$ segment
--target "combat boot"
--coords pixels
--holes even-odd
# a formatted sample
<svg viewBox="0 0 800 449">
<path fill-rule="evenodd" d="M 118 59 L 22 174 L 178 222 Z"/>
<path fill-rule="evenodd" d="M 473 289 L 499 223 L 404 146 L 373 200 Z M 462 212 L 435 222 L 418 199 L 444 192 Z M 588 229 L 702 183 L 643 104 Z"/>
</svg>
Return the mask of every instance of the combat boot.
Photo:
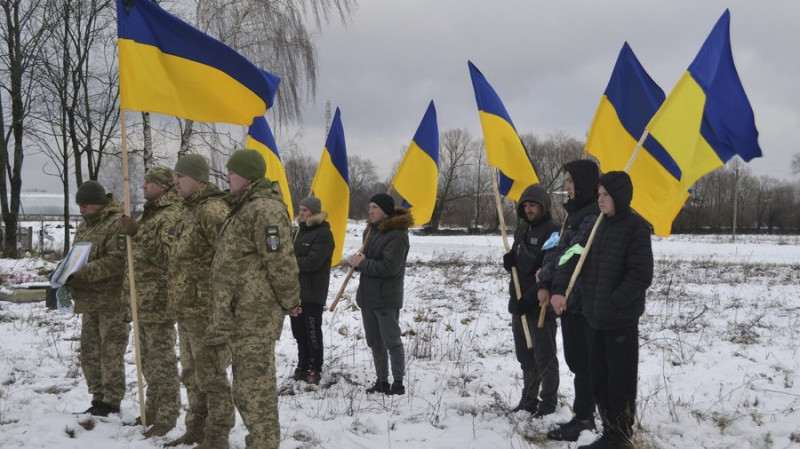
<svg viewBox="0 0 800 449">
<path fill-rule="evenodd" d="M 114 405 L 103 402 L 99 402 L 95 407 L 94 410 L 89 412 L 94 416 L 106 417 L 110 414 L 114 413 L 119 415 L 120 409 L 119 405 Z"/>
<path fill-rule="evenodd" d="M 205 439 L 202 443 L 198 445 L 195 449 L 230 449 L 229 443 L 227 439 L 211 439 L 213 440 Z"/>
<path fill-rule="evenodd" d="M 175 427 L 173 426 L 159 424 L 155 424 L 148 429 L 144 434 L 145 439 L 156 437 L 162 437 L 166 435 L 170 431 Z"/>
<path fill-rule="evenodd" d="M 202 431 L 187 430 L 184 434 L 175 440 L 164 444 L 164 447 L 173 447 L 181 445 L 192 445 L 196 443 L 200 443 L 204 439 L 204 435 Z"/>
</svg>

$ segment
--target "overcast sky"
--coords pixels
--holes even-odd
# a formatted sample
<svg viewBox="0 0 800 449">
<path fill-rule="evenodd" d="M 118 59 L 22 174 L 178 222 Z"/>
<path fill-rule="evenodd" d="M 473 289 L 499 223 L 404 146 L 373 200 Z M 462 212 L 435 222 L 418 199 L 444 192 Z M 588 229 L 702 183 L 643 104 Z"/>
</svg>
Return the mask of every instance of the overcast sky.
<svg viewBox="0 0 800 449">
<path fill-rule="evenodd" d="M 320 64 L 317 102 L 306 107 L 302 143 L 305 153 L 317 159 L 324 143 L 324 100 L 341 109 L 349 155 L 362 155 L 377 162 L 383 178 L 410 141 L 430 99 L 435 100 L 440 131 L 466 127 L 476 139 L 482 136 L 466 60 L 471 60 L 482 71 L 502 99 L 519 133 L 533 132 L 543 137 L 559 129 L 584 141 L 597 106 L 623 42 L 627 41 L 653 79 L 668 93 L 686 69 L 725 8 L 731 9 L 731 37 L 735 63 L 755 113 L 763 156 L 749 165 L 755 174 L 790 179 L 789 160 L 800 147 L 800 0 L 758 1 L 663 0 L 659 1 L 609 0 L 542 1 L 522 0 L 363 0 L 346 27 L 334 22 L 325 27 L 317 42 Z M 293 130 L 277 130 L 279 145 Z"/>
</svg>

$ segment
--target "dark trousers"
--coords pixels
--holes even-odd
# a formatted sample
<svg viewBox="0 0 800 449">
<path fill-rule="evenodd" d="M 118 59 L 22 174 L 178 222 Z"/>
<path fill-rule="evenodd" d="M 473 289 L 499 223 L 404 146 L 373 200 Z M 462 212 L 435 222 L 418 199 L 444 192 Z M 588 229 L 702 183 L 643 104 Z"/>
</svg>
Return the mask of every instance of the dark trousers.
<svg viewBox="0 0 800 449">
<path fill-rule="evenodd" d="M 638 339 L 638 325 L 612 330 L 590 330 L 590 362 L 592 387 L 604 428 L 604 433 L 619 441 L 631 441 L 635 413 L 638 375 L 639 344 Z"/>
<path fill-rule="evenodd" d="M 323 305 L 307 303 L 302 305 L 302 313 L 295 317 L 290 317 L 291 328 L 293 336 L 297 342 L 298 348 L 298 368 L 314 370 L 321 373 L 323 362 L 323 346 L 322 321 Z"/>
<path fill-rule="evenodd" d="M 539 312 L 530 312 L 526 317 L 533 342 L 533 348 L 528 350 L 525 338 L 520 314 L 512 313 L 512 331 L 514 338 L 516 356 L 523 371 L 523 391 L 520 403 L 529 411 L 536 407 L 543 411 L 550 412 L 554 411 L 557 404 L 557 395 L 559 384 L 559 374 L 556 343 L 555 339 L 557 326 L 553 312 L 547 312 L 543 328 L 537 328 Z"/>
<path fill-rule="evenodd" d="M 589 420 L 593 418 L 595 403 L 593 396 L 589 364 L 589 326 L 583 314 L 566 311 L 561 317 L 563 348 L 565 360 L 569 369 L 574 375 L 574 383 L 575 397 L 573 401 L 573 411 L 577 419 L 584 420 Z"/>
</svg>

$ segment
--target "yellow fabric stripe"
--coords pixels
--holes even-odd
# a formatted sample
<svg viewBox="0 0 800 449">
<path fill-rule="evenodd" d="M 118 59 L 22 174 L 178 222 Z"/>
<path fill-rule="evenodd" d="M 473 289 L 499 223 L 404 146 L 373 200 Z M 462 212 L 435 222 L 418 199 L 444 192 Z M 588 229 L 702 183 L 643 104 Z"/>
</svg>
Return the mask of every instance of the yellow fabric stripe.
<svg viewBox="0 0 800 449">
<path fill-rule="evenodd" d="M 540 182 L 527 156 L 519 137 L 514 129 L 507 121 L 500 117 L 483 111 L 479 111 L 486 148 L 487 161 L 490 166 L 498 168 L 508 177 L 515 181 L 515 186 L 507 197 L 515 201 L 519 201 L 519 196 L 526 186 Z"/>
<path fill-rule="evenodd" d="M 415 226 L 420 226 L 429 222 L 435 206 L 438 183 L 438 170 L 437 165 L 431 157 L 420 148 L 416 143 L 412 141 L 401 164 L 396 173 L 392 183 L 395 189 L 412 207 Z"/>
<path fill-rule="evenodd" d="M 331 266 L 339 265 L 342 256 L 349 210 L 349 187 L 332 162 L 327 147 L 323 152 L 322 157 L 313 181 L 311 189 L 315 196 L 321 200 L 323 210 L 328 211 L 328 219 L 334 239 L 335 245 Z"/>
<path fill-rule="evenodd" d="M 264 158 L 267 168 L 265 178 L 278 182 L 280 187 L 281 193 L 288 210 L 290 218 L 294 217 L 293 205 L 287 179 L 284 168 L 281 162 L 274 153 L 265 145 L 249 136 L 247 136 L 246 143 L 246 148 L 253 149 L 259 152 Z"/>
</svg>

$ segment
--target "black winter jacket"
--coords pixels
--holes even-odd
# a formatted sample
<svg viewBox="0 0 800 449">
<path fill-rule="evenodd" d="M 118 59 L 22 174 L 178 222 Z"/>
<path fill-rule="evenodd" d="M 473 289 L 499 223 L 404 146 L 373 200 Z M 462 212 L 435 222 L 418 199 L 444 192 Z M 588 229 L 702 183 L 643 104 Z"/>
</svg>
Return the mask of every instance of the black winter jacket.
<svg viewBox="0 0 800 449">
<path fill-rule="evenodd" d="M 306 223 L 300 223 L 294 243 L 294 253 L 296 257 L 299 271 L 300 295 L 302 304 L 316 304 L 324 306 L 326 302 L 329 286 L 332 255 L 335 246 L 330 224 L 326 221 L 327 213 L 323 211 L 308 218 Z"/>
<path fill-rule="evenodd" d="M 646 291 L 652 282 L 653 274 L 653 259 L 650 235 L 651 231 L 647 222 L 629 208 L 631 187 L 628 175 L 622 172 L 610 172 L 600 178 L 599 184 L 603 185 L 615 201 L 617 212 L 609 217 L 605 217 L 599 226 L 589 254 L 579 280 L 583 297 L 583 313 L 592 328 L 602 330 L 614 329 L 638 325 L 639 318 L 644 312 Z"/>
<path fill-rule="evenodd" d="M 404 283 L 406 260 L 409 250 L 408 228 L 413 225 L 412 215 L 402 207 L 396 207 L 394 213 L 377 225 L 370 225 L 365 233 L 363 238 L 369 238 L 363 253 L 367 257 L 359 263 L 360 280 L 356 296 L 356 304 L 363 309 L 393 308 L 400 309 L 403 305 Z"/>
<path fill-rule="evenodd" d="M 550 214 L 551 202 L 545 189 L 538 185 L 532 185 L 525 189 L 520 197 L 517 208 L 518 225 L 514 235 L 514 242 L 511 250 L 515 255 L 516 265 L 523 299 L 529 303 L 528 309 L 537 313 L 539 309 L 537 295 L 538 288 L 535 278 L 535 273 L 541 268 L 545 253 L 542 249 L 543 245 L 551 235 L 559 230 L 559 224 L 552 219 Z M 524 202 L 535 202 L 542 206 L 544 214 L 534 222 L 529 222 L 524 211 Z M 508 313 L 517 313 L 517 302 L 516 289 L 512 278 L 509 283 L 509 289 L 510 295 L 508 305 Z"/>
</svg>

